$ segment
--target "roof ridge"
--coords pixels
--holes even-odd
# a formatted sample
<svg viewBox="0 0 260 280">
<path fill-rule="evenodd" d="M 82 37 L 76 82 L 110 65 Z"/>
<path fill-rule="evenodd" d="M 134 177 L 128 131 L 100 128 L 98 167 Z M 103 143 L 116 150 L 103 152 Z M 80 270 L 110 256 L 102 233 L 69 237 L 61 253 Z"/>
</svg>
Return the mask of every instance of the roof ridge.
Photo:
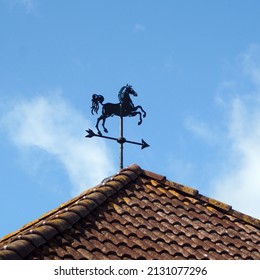
<svg viewBox="0 0 260 280">
<path fill-rule="evenodd" d="M 249 224 L 257 227 L 260 228 L 260 219 L 258 219 L 249 215 L 233 209 L 232 206 L 213 198 L 208 197 L 200 194 L 198 190 L 169 180 L 164 176 L 147 170 L 143 170 L 144 175 L 164 184 L 174 188 L 179 191 L 180 191 L 185 194 L 190 195 L 196 198 L 201 200 L 210 206 L 211 206 L 218 209 L 223 211 L 228 214 L 233 216 Z"/>
<path fill-rule="evenodd" d="M 116 174 L 104 182 L 92 188 L 87 190 L 78 196 L 61 205 L 57 208 L 43 215 L 38 219 L 25 225 L 19 230 L 5 236 L 0 241 L 5 244 L 0 250 L 0 258 L 17 259 L 25 258 L 28 254 L 54 236 L 73 226 L 78 220 L 84 217 L 111 196 L 116 193 L 131 181 L 133 181 L 142 173 L 142 169 L 138 165 L 134 164 L 126 168 L 122 169 Z M 33 225 L 33 229 L 27 230 L 32 227 Z"/>
<path fill-rule="evenodd" d="M 168 242 L 164 230 L 164 223 L 173 225 L 170 233 L 174 239 L 178 237 L 181 243 L 180 248 L 187 252 L 187 256 L 195 258 L 196 254 L 192 255 L 184 245 L 189 243 L 188 237 L 184 238 L 186 229 L 189 233 L 190 231 L 185 220 L 190 220 L 196 231 L 192 233 L 199 241 L 193 241 L 192 252 L 205 240 L 197 234 L 200 229 L 204 231 L 204 235 L 210 234 L 220 227 L 216 240 L 226 240 L 225 244 L 216 253 L 210 253 L 209 259 L 220 258 L 224 249 L 231 244 L 232 246 L 229 258 L 235 258 L 233 246 L 240 250 L 242 244 L 249 253 L 240 254 L 241 258 L 249 258 L 251 252 L 258 252 L 259 236 L 260 220 L 234 210 L 231 206 L 209 197 L 201 195 L 198 190 L 169 180 L 164 176 L 142 169 L 138 165 L 134 164 L 126 168 L 122 169 L 116 174 L 104 180 L 98 185 L 85 191 L 79 195 L 23 227 L 19 230 L 4 237 L 0 242 L 0 259 L 27 259 L 37 252 L 42 251 L 45 246 L 52 248 L 51 242 L 61 242 L 57 239 L 64 237 L 67 245 L 72 240 L 65 237 L 70 232 L 70 236 L 74 235 L 81 227 L 81 219 L 86 220 L 91 223 L 96 221 L 95 217 L 103 216 L 104 219 L 95 223 L 97 230 L 105 230 L 104 240 L 109 242 L 101 242 L 101 246 L 107 246 L 103 253 L 113 252 L 115 256 L 117 251 L 111 248 L 112 242 L 116 247 L 119 243 L 107 240 L 107 231 L 111 234 L 122 233 L 125 238 L 129 238 L 131 234 L 124 231 L 125 227 L 130 224 L 129 230 L 135 229 L 134 235 L 140 240 L 148 240 L 147 236 L 160 229 L 158 222 L 163 225 L 164 236 L 161 242 Z M 94 234 L 91 239 L 82 241 L 89 249 L 89 253 L 81 255 L 87 258 L 102 258 L 101 250 L 97 255 L 94 251 L 97 245 L 92 239 L 97 236 Z M 152 251 L 149 257 L 156 258 L 157 246 L 149 247 Z M 219 245 L 206 244 L 204 249 L 208 252 L 210 248 L 216 249 Z M 232 240 L 232 236 L 243 239 L 243 244 Z M 165 259 L 170 256 L 166 250 L 160 251 Z M 229 230 L 230 237 L 224 236 L 222 229 Z M 157 238 L 152 237 L 148 244 L 158 242 Z M 111 240 L 117 240 L 122 235 L 116 235 Z M 154 209 L 154 205 L 160 208 L 160 213 Z M 102 207 L 111 203 L 111 208 Z M 154 215 L 160 215 L 160 220 L 156 219 Z M 84 230 L 90 229 L 88 223 Z M 126 257 L 131 259 L 131 253 Z M 104 209 L 109 211 L 103 213 Z M 249 241 L 248 246 L 244 244 Z M 117 213 L 121 218 L 117 217 Z"/>
</svg>

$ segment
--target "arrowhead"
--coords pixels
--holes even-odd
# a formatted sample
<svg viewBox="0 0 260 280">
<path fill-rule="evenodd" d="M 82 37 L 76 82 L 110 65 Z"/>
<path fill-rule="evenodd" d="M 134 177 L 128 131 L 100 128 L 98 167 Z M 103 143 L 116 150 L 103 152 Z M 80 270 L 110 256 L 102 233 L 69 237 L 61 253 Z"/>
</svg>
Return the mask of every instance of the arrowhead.
<svg viewBox="0 0 260 280">
<path fill-rule="evenodd" d="M 148 145 L 142 138 L 142 145 L 141 149 L 143 149 L 149 147 L 149 143 Z"/>
<path fill-rule="evenodd" d="M 90 129 L 86 130 L 87 134 L 88 133 L 85 137 L 91 138 L 91 137 L 95 136 L 95 133 Z"/>
</svg>

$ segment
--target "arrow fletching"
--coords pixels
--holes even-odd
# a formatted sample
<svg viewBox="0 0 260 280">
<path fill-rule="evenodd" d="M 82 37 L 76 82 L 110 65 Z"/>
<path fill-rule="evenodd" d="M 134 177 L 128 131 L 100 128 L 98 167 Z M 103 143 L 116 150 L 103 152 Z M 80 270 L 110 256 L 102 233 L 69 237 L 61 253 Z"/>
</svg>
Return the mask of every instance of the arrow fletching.
<svg viewBox="0 0 260 280">
<path fill-rule="evenodd" d="M 91 138 L 96 135 L 95 134 L 93 131 L 93 130 L 89 129 L 85 131 L 88 133 L 85 137 Z"/>
</svg>

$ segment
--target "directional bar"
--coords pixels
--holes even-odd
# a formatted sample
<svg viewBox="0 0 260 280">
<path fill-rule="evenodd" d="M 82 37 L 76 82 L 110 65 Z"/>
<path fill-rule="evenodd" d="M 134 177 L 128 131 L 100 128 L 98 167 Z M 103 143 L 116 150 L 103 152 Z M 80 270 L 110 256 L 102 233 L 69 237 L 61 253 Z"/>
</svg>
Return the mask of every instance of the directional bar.
<svg viewBox="0 0 260 280">
<path fill-rule="evenodd" d="M 98 134 L 94 133 L 93 130 L 89 129 L 85 131 L 88 133 L 85 137 L 91 138 L 94 137 L 107 138 L 105 139 L 116 140 L 117 142 L 118 138 L 113 137 L 105 136 Z"/>
<path fill-rule="evenodd" d="M 143 149 L 147 147 L 149 147 L 149 143 L 148 145 L 142 138 L 142 142 L 141 143 L 127 140 L 124 142 L 138 145 L 142 146 L 141 147 L 141 149 Z"/>
<path fill-rule="evenodd" d="M 127 140 L 126 139 L 122 137 L 118 138 L 106 136 L 98 134 L 97 134 L 90 129 L 86 130 L 87 134 L 88 133 L 85 137 L 91 138 L 94 137 L 98 137 L 107 139 L 114 140 L 121 144 L 127 143 L 139 145 L 141 146 L 141 149 L 143 149 L 147 147 L 149 147 L 149 143 L 148 145 L 142 138 L 141 142 L 142 143 L 138 142 Z"/>
</svg>

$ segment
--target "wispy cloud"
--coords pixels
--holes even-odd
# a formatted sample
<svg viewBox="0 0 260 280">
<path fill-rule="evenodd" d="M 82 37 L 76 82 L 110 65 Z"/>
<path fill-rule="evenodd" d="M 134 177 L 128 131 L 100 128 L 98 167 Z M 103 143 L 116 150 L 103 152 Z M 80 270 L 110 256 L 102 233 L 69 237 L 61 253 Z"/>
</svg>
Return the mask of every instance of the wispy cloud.
<svg viewBox="0 0 260 280">
<path fill-rule="evenodd" d="M 247 75 L 252 81 L 256 86 L 259 91 L 260 87 L 260 46 L 256 44 L 251 44 L 246 52 L 240 55 L 240 58 L 242 62 L 243 66 L 244 73 L 248 74 Z"/>
<path fill-rule="evenodd" d="M 211 189 L 211 196 L 229 204 L 237 210 L 259 218 L 260 216 L 260 114 L 260 46 L 251 45 L 245 53 L 239 55 L 236 64 L 235 76 L 221 83 L 215 100 L 218 108 L 222 110 L 222 115 L 219 115 L 218 124 L 210 118 L 198 120 L 193 115 L 186 118 L 184 124 L 186 128 L 195 136 L 206 144 L 211 149 L 211 153 L 216 155 L 215 162 L 210 164 L 215 171 L 211 170 L 207 176 L 209 181 L 208 187 Z M 215 158 L 211 157 L 211 161 Z"/>
<path fill-rule="evenodd" d="M 216 138 L 216 133 L 213 133 L 212 128 L 208 126 L 209 125 L 205 122 L 197 119 L 194 117 L 190 116 L 186 118 L 184 122 L 185 127 L 195 135 L 200 138 L 209 143 L 215 142 Z"/>
<path fill-rule="evenodd" d="M 236 85 L 233 79 L 231 88 L 229 83 L 227 83 L 228 89 L 232 91 L 236 87 L 235 93 L 221 99 L 221 104 L 225 110 L 226 122 L 226 135 L 223 141 L 226 147 L 221 168 L 216 174 L 216 178 L 211 179 L 215 197 L 230 204 L 236 209 L 260 218 L 260 122 L 260 47 L 256 45 L 251 45 L 247 51 L 239 56 L 241 68 L 241 77 Z M 241 79 L 245 85 L 242 85 L 240 91 Z"/>
<path fill-rule="evenodd" d="M 168 169 L 170 172 L 172 179 L 173 177 L 175 181 L 180 183 L 184 183 L 188 185 L 193 186 L 193 182 L 191 182 L 190 178 L 192 177 L 195 170 L 196 170 L 195 167 L 194 163 L 186 161 L 183 159 L 178 158 L 171 155 L 167 163 Z"/>
<path fill-rule="evenodd" d="M 136 23 L 134 26 L 134 31 L 137 32 L 144 32 L 146 28 L 145 27 L 143 24 Z"/>
<path fill-rule="evenodd" d="M 84 129 L 91 126 L 89 121 L 85 118 L 67 101 L 62 97 L 61 92 L 56 90 L 51 92 L 48 96 L 40 96 L 30 99 L 23 99 L 14 103 L 9 109 L 1 121 L 1 126 L 6 129 L 10 138 L 20 150 L 25 147 L 32 151 L 36 148 L 46 152 L 64 166 L 65 169 L 72 186 L 71 194 L 75 195 L 89 187 L 94 186 L 106 177 L 114 173 L 115 169 L 111 155 L 105 144 L 100 138 L 97 143 L 94 138 L 92 141 L 87 141 L 84 137 Z"/>
<path fill-rule="evenodd" d="M 23 8 L 28 13 L 34 13 L 36 9 L 37 4 L 37 0 L 8 0 L 10 1 L 9 4 L 10 4 L 12 8 L 19 6 Z"/>
<path fill-rule="evenodd" d="M 254 104 L 250 104 L 242 98 L 237 97 L 231 101 L 230 108 L 230 117 L 228 127 L 227 139 L 225 139 L 227 145 L 226 154 L 223 160 L 221 171 L 216 173 L 217 176 L 212 180 L 212 183 L 215 197 L 230 204 L 236 209 L 250 214 L 257 217 L 260 217 L 260 141 L 260 102 L 255 100 Z"/>
</svg>

